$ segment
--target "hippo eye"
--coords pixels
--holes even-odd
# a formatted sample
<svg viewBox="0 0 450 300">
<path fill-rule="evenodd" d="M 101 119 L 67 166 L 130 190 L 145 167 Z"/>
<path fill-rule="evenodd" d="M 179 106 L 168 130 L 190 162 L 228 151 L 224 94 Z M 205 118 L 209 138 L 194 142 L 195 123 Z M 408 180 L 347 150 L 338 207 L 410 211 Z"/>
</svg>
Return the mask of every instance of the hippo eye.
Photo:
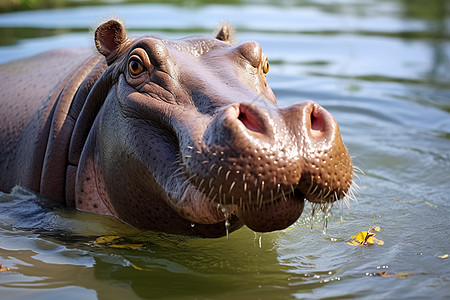
<svg viewBox="0 0 450 300">
<path fill-rule="evenodd" d="M 131 75 L 136 76 L 143 72 L 144 71 L 144 67 L 142 64 L 142 63 L 135 59 L 131 59 L 128 66 L 129 67 L 129 71 Z"/>
<path fill-rule="evenodd" d="M 262 69 L 264 74 L 267 74 L 269 71 L 269 66 L 270 68 L 269 63 L 267 57 L 265 57 L 264 60 L 263 64 L 263 68 Z"/>
</svg>

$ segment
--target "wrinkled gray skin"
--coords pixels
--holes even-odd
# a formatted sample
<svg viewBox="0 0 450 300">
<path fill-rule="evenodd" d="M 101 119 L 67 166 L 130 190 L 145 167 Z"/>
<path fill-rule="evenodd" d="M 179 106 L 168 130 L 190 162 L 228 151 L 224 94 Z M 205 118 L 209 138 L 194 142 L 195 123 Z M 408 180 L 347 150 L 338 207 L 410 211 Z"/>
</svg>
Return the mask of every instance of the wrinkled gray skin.
<svg viewBox="0 0 450 300">
<path fill-rule="evenodd" d="M 180 40 L 170 40 L 153 36 L 130 38 L 120 22 L 111 20 L 96 28 L 95 40 L 98 53 L 80 49 L 52 51 L 1 66 L 0 115 L 0 189 L 7 192 L 16 185 L 25 186 L 51 199 L 85 211 L 110 215 L 139 228 L 157 230 L 170 233 L 211 237 L 222 236 L 226 233 L 224 223 L 228 219 L 231 231 L 245 225 L 256 231 L 271 231 L 286 228 L 302 214 L 305 199 L 318 203 L 330 203 L 343 197 L 352 183 L 352 163 L 346 148 L 342 142 L 337 124 L 329 113 L 314 102 L 306 102 L 283 108 L 277 107 L 275 97 L 265 80 L 269 64 L 258 43 L 252 41 L 232 46 L 228 27 L 224 25 L 215 39 L 194 37 Z"/>
</svg>

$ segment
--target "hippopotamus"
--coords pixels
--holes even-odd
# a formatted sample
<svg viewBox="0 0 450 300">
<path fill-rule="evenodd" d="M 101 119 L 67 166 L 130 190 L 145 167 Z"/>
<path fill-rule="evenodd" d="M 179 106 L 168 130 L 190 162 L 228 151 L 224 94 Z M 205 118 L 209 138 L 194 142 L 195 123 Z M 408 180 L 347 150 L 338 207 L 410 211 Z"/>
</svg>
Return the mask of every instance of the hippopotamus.
<svg viewBox="0 0 450 300">
<path fill-rule="evenodd" d="M 329 112 L 312 100 L 280 108 L 266 78 L 269 68 L 268 59 L 257 42 L 234 43 L 230 25 L 223 25 L 214 37 L 191 37 L 175 40 L 153 35 L 130 37 L 121 21 L 113 19 L 99 25 L 94 34 L 95 47 L 53 50 L 28 58 L 8 63 L 0 67 L 0 189 L 8 193 L 16 185 L 25 187 L 54 201 L 83 211 L 113 216 L 126 223 L 141 229 L 201 237 L 220 237 L 245 225 L 254 231 L 265 232 L 284 229 L 294 223 L 302 213 L 306 200 L 319 205 L 327 206 L 347 196 L 353 181 L 353 167 L 348 151 L 342 141 L 337 123 Z"/>
</svg>

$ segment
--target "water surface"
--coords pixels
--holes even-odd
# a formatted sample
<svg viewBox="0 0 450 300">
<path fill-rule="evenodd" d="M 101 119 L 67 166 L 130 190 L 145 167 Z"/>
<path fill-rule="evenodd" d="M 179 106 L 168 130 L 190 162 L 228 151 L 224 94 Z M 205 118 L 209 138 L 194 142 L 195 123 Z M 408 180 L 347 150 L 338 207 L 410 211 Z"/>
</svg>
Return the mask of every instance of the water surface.
<svg viewBox="0 0 450 300">
<path fill-rule="evenodd" d="M 358 173 L 358 203 L 352 202 L 350 208 L 335 206 L 326 234 L 322 233 L 322 215 L 312 217 L 309 207 L 297 222 L 287 230 L 259 235 L 245 228 L 231 234 L 229 239 L 195 239 L 137 230 L 111 218 L 55 207 L 33 193 L 17 187 L 11 194 L 0 194 L 0 263 L 16 271 L 0 273 L 0 293 L 4 299 L 52 298 L 79 299 L 147 298 L 168 299 L 312 299 L 340 298 L 377 299 L 447 299 L 450 295 L 450 260 L 440 257 L 449 253 L 450 113 L 450 22 L 448 1 L 379 1 L 371 0 L 335 1 L 314 0 L 306 1 L 232 1 L 215 4 L 207 2 L 161 3 L 150 4 L 118 2 L 69 2 L 70 7 L 28 10 L 0 14 L 0 63 L 7 62 L 54 48 L 78 46 L 93 47 L 92 27 L 112 15 L 125 19 L 131 35 L 150 33 L 176 38 L 194 34 L 210 35 L 220 21 L 229 21 L 236 27 L 239 41 L 257 40 L 271 61 L 269 82 L 282 106 L 308 99 L 314 100 L 328 109 L 338 121 L 343 139 L 353 157 L 354 164 L 365 173 Z M 381 231 L 376 234 L 385 244 L 366 247 L 346 244 L 351 235 L 368 228 L 374 218 Z M 93 243 L 98 237 L 116 235 L 122 238 L 109 246 Z M 387 277 L 375 276 L 381 272 L 410 276 Z"/>
</svg>

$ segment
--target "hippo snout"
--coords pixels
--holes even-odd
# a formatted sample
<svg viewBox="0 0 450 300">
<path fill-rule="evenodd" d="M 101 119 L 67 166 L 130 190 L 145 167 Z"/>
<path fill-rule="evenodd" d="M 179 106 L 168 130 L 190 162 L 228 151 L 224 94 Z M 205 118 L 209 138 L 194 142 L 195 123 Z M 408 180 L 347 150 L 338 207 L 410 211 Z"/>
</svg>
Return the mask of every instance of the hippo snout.
<svg viewBox="0 0 450 300">
<path fill-rule="evenodd" d="M 343 197 L 351 183 L 352 173 L 351 161 L 340 137 L 338 126 L 331 114 L 311 100 L 285 108 L 267 105 L 257 105 L 245 102 L 232 104 L 220 110 L 215 116 L 194 145 L 186 147 L 183 154 L 186 171 L 191 181 L 209 200 L 226 207 L 228 211 L 235 214 L 250 228 L 257 231 L 269 231 L 286 228 L 298 218 L 303 210 L 305 198 L 312 202 L 331 203 Z"/>
</svg>

